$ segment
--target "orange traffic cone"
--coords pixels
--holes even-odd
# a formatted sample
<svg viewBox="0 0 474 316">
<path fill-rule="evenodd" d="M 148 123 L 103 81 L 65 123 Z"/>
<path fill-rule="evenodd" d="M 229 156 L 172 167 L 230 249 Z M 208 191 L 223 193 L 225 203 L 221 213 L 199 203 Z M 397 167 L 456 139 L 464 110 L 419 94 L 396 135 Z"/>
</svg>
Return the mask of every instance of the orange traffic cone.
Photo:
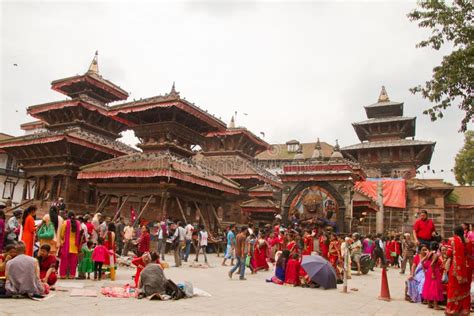
<svg viewBox="0 0 474 316">
<path fill-rule="evenodd" d="M 377 298 L 381 300 L 389 301 L 391 300 L 389 288 L 388 284 L 387 273 L 386 268 L 382 268 L 381 290 L 380 294 L 381 295 Z"/>
</svg>

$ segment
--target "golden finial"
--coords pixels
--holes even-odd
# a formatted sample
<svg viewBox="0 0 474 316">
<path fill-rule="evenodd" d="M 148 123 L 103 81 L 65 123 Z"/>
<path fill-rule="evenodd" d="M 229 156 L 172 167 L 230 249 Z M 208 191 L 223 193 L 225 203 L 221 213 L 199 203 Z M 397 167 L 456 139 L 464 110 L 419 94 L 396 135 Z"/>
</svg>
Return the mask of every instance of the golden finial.
<svg viewBox="0 0 474 316">
<path fill-rule="evenodd" d="M 388 95 L 386 91 L 385 86 L 382 86 L 382 87 L 379 97 L 378 102 L 388 102 L 390 101 Z"/>
<path fill-rule="evenodd" d="M 91 63 L 87 72 L 89 74 L 99 74 L 98 59 L 98 51 L 96 51 L 93 59 Z"/>
</svg>

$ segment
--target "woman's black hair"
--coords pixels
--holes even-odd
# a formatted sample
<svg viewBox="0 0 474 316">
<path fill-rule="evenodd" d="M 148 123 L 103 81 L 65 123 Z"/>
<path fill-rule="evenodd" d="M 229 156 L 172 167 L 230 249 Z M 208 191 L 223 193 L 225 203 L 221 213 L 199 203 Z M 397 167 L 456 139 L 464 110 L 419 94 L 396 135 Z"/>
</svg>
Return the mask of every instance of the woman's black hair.
<svg viewBox="0 0 474 316">
<path fill-rule="evenodd" d="M 88 240 L 90 241 L 87 241 L 87 246 L 90 247 L 93 245 L 93 241 L 92 240 Z"/>
<path fill-rule="evenodd" d="M 103 245 L 104 241 L 105 240 L 101 237 L 98 237 L 97 244 L 99 245 Z"/>
<path fill-rule="evenodd" d="M 50 220 L 53 224 L 55 229 L 55 231 L 57 231 L 59 223 L 58 218 L 58 209 L 57 207 L 53 205 L 50 209 L 49 212 Z"/>
<path fill-rule="evenodd" d="M 115 224 L 112 222 L 111 221 L 108 225 L 108 231 L 111 232 L 115 232 L 116 230 Z"/>
<path fill-rule="evenodd" d="M 282 253 L 278 259 L 276 263 L 276 266 L 278 267 L 282 267 L 285 265 L 288 260 L 290 255 L 290 251 L 286 249 L 282 251 Z"/>
<path fill-rule="evenodd" d="M 460 237 L 463 243 L 465 243 L 464 232 L 464 228 L 463 230 L 462 226 L 456 226 L 454 229 L 454 234 Z"/>
<path fill-rule="evenodd" d="M 68 219 L 70 220 L 71 230 L 72 232 L 76 232 L 77 228 L 77 225 L 75 217 L 75 213 L 71 211 L 69 212 L 68 213 Z"/>
<path fill-rule="evenodd" d="M 159 256 L 156 252 L 152 252 L 150 255 L 151 259 L 152 264 L 153 263 L 157 261 L 159 257 Z"/>
<path fill-rule="evenodd" d="M 43 244 L 40 248 L 40 250 L 44 250 L 49 254 L 51 249 L 50 245 L 46 244 Z M 39 255 L 39 251 L 38 254 L 37 258 L 40 268 L 41 266 L 41 262 L 42 264 L 43 257 Z"/>
<path fill-rule="evenodd" d="M 0 219 L 6 220 L 4 219 L 6 219 L 5 214 L 3 210 L 0 210 Z"/>
<path fill-rule="evenodd" d="M 31 206 L 29 206 L 23 213 L 22 220 L 22 224 L 24 227 L 26 220 L 26 219 L 32 212 L 37 210 L 37 207 L 33 205 Z"/>
<path fill-rule="evenodd" d="M 439 243 L 435 241 L 434 241 L 430 243 L 430 250 L 433 251 L 437 251 L 439 248 Z"/>
</svg>

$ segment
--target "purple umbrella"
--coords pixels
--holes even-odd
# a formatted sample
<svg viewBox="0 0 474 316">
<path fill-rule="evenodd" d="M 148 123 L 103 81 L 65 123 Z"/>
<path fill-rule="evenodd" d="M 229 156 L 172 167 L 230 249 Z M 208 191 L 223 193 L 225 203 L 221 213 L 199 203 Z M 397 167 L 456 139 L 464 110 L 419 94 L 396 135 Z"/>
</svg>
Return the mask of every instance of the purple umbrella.
<svg viewBox="0 0 474 316">
<path fill-rule="evenodd" d="M 318 255 L 304 255 L 302 261 L 301 265 L 308 275 L 311 280 L 326 289 L 333 288 L 337 288 L 337 283 L 336 272 L 332 266 L 327 260 L 322 257 Z"/>
</svg>

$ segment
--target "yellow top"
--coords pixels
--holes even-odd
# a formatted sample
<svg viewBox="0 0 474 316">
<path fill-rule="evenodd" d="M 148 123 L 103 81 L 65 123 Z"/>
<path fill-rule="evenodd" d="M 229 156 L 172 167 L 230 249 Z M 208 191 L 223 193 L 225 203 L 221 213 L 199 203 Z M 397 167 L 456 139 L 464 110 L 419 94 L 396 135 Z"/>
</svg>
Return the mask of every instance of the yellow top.
<svg viewBox="0 0 474 316">
<path fill-rule="evenodd" d="M 69 248 L 69 253 L 73 253 L 77 255 L 78 251 L 76 244 L 76 235 L 75 233 L 71 231 L 70 233 Z M 65 233 L 67 225 L 67 221 L 64 221 L 62 225 L 60 234 L 61 242 L 62 246 L 64 243 Z"/>
</svg>

